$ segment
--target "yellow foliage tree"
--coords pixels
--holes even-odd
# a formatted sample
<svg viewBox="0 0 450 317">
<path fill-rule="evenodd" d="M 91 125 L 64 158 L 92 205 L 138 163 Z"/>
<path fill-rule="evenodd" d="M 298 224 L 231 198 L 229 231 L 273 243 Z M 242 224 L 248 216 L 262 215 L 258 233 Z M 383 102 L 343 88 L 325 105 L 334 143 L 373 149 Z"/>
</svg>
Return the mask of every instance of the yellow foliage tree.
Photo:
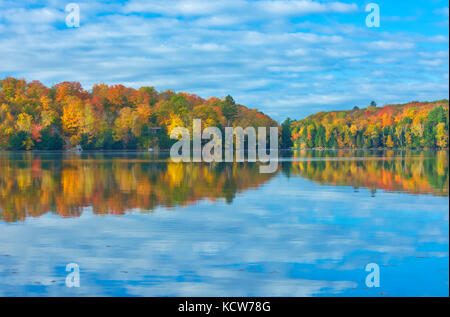
<svg viewBox="0 0 450 317">
<path fill-rule="evenodd" d="M 386 146 L 389 148 L 393 148 L 394 147 L 394 143 L 392 139 L 391 135 L 388 135 L 386 142 Z"/>
<path fill-rule="evenodd" d="M 436 143 L 439 147 L 444 148 L 446 148 L 448 145 L 448 133 L 445 129 L 445 123 L 441 122 L 436 127 Z"/>
</svg>

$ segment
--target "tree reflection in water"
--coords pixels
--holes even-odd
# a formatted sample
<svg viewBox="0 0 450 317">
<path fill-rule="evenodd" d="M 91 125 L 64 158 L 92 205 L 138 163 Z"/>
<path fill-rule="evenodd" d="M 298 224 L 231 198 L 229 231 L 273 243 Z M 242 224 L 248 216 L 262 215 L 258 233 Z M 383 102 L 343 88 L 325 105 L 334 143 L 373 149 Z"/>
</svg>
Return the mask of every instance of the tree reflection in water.
<svg viewBox="0 0 450 317">
<path fill-rule="evenodd" d="M 168 208 L 189 205 L 204 199 L 215 201 L 221 199 L 231 204 L 236 194 L 257 187 L 271 179 L 277 174 L 260 174 L 258 163 L 172 163 L 167 156 L 145 153 L 84 153 L 80 155 L 63 153 L 20 153 L 2 152 L 0 156 L 0 219 L 7 222 L 22 221 L 29 216 L 37 217 L 50 212 L 66 217 L 77 217 L 81 215 L 84 207 L 92 207 L 93 214 L 123 214 L 130 210 L 151 211 L 160 206 Z M 399 191 L 416 194 L 448 195 L 448 152 L 394 151 L 367 152 L 363 151 L 319 151 L 303 150 L 289 153 L 282 159 L 280 171 L 287 177 L 302 177 L 323 184 L 338 186 L 368 187 L 374 195 L 376 190 Z"/>
</svg>

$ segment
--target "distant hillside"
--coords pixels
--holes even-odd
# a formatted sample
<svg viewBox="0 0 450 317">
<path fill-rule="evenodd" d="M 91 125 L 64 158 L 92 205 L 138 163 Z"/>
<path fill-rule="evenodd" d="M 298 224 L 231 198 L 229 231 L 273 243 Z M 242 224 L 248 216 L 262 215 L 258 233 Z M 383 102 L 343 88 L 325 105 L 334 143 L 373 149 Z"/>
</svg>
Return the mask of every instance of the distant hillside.
<svg viewBox="0 0 450 317">
<path fill-rule="evenodd" d="M 8 77 L 0 81 L 0 149 L 23 150 L 58 150 L 79 145 L 84 149 L 132 149 L 154 147 L 169 148 L 174 141 L 169 139 L 170 131 L 177 126 L 191 127 L 193 118 L 202 120 L 203 127 L 214 126 L 222 129 L 227 126 L 260 127 L 278 126 L 277 122 L 255 109 L 250 109 L 236 103 L 231 96 L 220 99 L 212 97 L 207 99 L 191 94 L 183 92 L 176 93 L 170 90 L 158 92 L 152 87 L 129 88 L 122 85 L 95 84 L 91 91 L 84 90 L 79 82 L 62 82 L 49 88 L 38 81 L 26 82 L 25 80 Z"/>
<path fill-rule="evenodd" d="M 448 148 L 449 106 L 449 100 L 441 100 L 433 102 L 414 102 L 397 105 L 389 105 L 382 107 L 370 106 L 361 110 L 356 107 L 352 110 L 344 111 L 318 112 L 302 120 L 291 122 L 291 137 L 294 148 Z"/>
</svg>

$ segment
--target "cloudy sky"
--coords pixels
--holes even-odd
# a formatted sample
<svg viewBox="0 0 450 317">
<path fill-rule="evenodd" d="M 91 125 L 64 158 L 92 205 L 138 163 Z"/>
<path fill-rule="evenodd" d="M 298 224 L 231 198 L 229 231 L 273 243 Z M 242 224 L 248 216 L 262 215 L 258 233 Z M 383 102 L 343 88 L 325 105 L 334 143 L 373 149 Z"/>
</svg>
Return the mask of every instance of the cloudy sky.
<svg viewBox="0 0 450 317">
<path fill-rule="evenodd" d="M 95 83 L 120 84 L 135 87 L 149 85 L 161 90 L 187 91 L 204 97 L 232 95 L 237 102 L 263 111 L 280 121 L 288 116 L 299 119 L 318 111 L 367 106 L 373 99 L 379 104 L 443 99 L 449 96 L 449 59 L 448 40 L 449 14 L 448 1 L 434 0 L 363 1 L 349 0 L 336 1 L 284 0 L 271 1 L 233 0 L 201 0 L 95 1 L 91 0 L 73 1 L 80 6 L 80 28 L 69 28 L 66 24 L 66 5 L 72 1 L 22 1 L 0 0 L 0 78 L 11 76 L 40 81 L 49 86 L 65 80 L 80 81 L 87 90 Z M 366 27 L 366 4 L 376 2 L 380 8 L 380 28 Z"/>
</svg>

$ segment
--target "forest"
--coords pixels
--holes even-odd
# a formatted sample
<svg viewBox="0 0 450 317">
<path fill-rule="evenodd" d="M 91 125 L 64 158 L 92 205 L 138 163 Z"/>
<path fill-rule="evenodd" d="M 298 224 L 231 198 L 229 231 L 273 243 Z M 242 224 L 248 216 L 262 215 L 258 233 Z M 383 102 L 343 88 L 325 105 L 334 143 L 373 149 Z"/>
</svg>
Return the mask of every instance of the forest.
<svg viewBox="0 0 450 317">
<path fill-rule="evenodd" d="M 122 85 L 95 84 L 90 91 L 84 90 L 79 82 L 62 82 L 49 88 L 38 81 L 27 82 L 23 79 L 8 77 L 0 81 L 0 149 L 17 150 L 56 150 L 69 149 L 79 145 L 84 149 L 92 150 L 115 149 L 141 149 L 156 148 L 167 149 L 176 141 L 169 138 L 172 128 L 179 126 L 191 128 L 193 118 L 202 120 L 202 129 L 209 126 L 214 126 L 222 129 L 227 126 L 278 127 L 277 122 L 261 112 L 236 103 L 230 95 L 222 99 L 211 97 L 206 100 L 196 95 L 183 92 L 175 92 L 170 90 L 159 92 L 153 87 L 128 88 Z"/>
<path fill-rule="evenodd" d="M 440 100 L 432 102 L 412 102 L 405 104 L 389 105 L 382 107 L 377 107 L 374 101 L 366 108 L 360 109 L 355 106 L 352 110 L 342 111 L 318 112 L 302 120 L 294 121 L 286 120 L 282 125 L 282 135 L 291 135 L 291 145 L 295 148 L 351 148 L 355 149 L 374 148 L 444 149 L 448 148 L 449 114 L 449 100 Z"/>
<path fill-rule="evenodd" d="M 62 82 L 49 88 L 39 82 L 8 77 L 0 81 L 0 149 L 17 150 L 55 150 L 70 149 L 78 145 L 87 150 L 169 148 L 176 141 L 169 138 L 171 130 L 179 125 L 192 129 L 192 119 L 202 119 L 202 129 L 211 126 L 219 127 L 223 131 L 226 126 L 256 127 L 279 127 L 278 123 L 260 111 L 240 105 L 229 95 L 222 99 L 212 97 L 205 99 L 193 94 L 168 90 L 159 92 L 153 87 L 130 88 L 120 85 L 94 84 L 90 91 L 84 90 L 79 82 Z M 319 112 L 301 120 L 286 119 L 281 125 L 279 143 L 281 148 L 343 148 L 364 149 L 385 148 L 448 149 L 449 112 L 449 100 L 440 100 L 432 102 L 416 102 L 378 107 L 374 101 L 368 107 L 342 111 Z"/>
</svg>

